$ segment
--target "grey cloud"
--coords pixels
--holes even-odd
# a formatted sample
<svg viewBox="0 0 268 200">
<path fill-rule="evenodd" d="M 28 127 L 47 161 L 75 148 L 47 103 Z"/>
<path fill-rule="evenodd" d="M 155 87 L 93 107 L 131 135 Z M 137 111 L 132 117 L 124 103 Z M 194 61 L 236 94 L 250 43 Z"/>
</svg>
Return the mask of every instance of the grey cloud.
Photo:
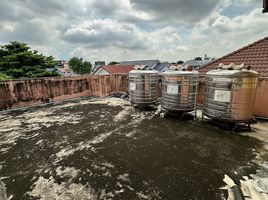
<svg viewBox="0 0 268 200">
<path fill-rule="evenodd" d="M 53 34 L 49 28 L 46 24 L 40 23 L 40 21 L 33 21 L 23 20 L 18 23 L 16 23 L 13 25 L 13 30 L 8 30 L 4 32 L 1 31 L 0 34 L 1 40 L 6 42 L 15 40 L 20 41 L 21 41 L 33 44 L 38 44 L 49 43 L 50 41 L 50 34 Z"/>
<path fill-rule="evenodd" d="M 7 42 L 15 40 L 26 42 L 30 44 L 37 44 L 37 45 L 49 43 L 52 40 L 57 40 L 59 29 L 62 29 L 62 26 L 66 26 L 67 23 L 71 22 L 70 18 L 75 19 L 71 17 L 73 14 L 82 13 L 75 10 L 79 6 L 74 6 L 73 13 L 71 7 L 71 3 L 66 1 L 46 0 L 0 0 L 0 38 L 1 42 Z"/>
<path fill-rule="evenodd" d="M 18 21 L 24 19 L 30 19 L 44 17 L 49 17 L 63 15 L 65 12 L 68 13 L 68 4 L 64 3 L 60 3 L 59 1 L 53 0 L 11 0 L 13 1 L 7 0 L 1 0 L 0 3 L 0 20 Z"/>
<path fill-rule="evenodd" d="M 53 0 L 24 0 L 24 3 L 25 7 L 29 7 L 36 13 L 38 13 L 44 15 L 57 15 L 60 13 L 64 12 L 64 11 L 66 8 L 65 4 L 60 4 L 61 1 Z"/>
<path fill-rule="evenodd" d="M 95 20 L 92 22 L 88 22 L 81 25 L 73 26 L 67 29 L 65 33 L 63 34 L 62 39 L 69 42 L 83 45 L 88 46 L 92 48 L 115 47 L 124 48 L 134 50 L 140 49 L 144 49 L 148 48 L 149 44 L 147 38 L 143 35 L 141 33 L 135 26 L 128 24 L 123 24 L 110 20 Z"/>
<path fill-rule="evenodd" d="M 98 15 L 106 16 L 110 16 L 114 14 L 115 13 L 117 8 L 118 8 L 118 6 L 114 1 L 110 0 L 96 0 L 89 6 L 92 6 L 93 7 L 95 12 L 97 12 Z"/>
<path fill-rule="evenodd" d="M 137 12 L 136 11 L 132 9 L 131 5 L 129 0 L 93 0 L 91 4 L 89 4 L 89 6 L 94 8 L 93 12 L 95 16 L 97 16 L 101 18 L 105 18 L 118 19 L 118 20 L 127 22 L 136 23 L 144 20 L 142 20 L 137 16 L 133 15 L 133 12 Z"/>
<path fill-rule="evenodd" d="M 9 20 L 13 21 L 18 20 L 21 18 L 28 18 L 29 16 L 27 9 L 22 7 L 20 4 L 20 2 L 15 0 L 16 1 L 12 1 L 4 0 L 2 1 L 0 1 L 0 20 L 3 21 Z"/>
<path fill-rule="evenodd" d="M 155 21 L 166 22 L 170 23 L 174 22 L 185 23 L 192 23 L 200 21 L 203 18 L 209 15 L 222 0 L 201 0 L 203 1 L 197 0 L 155 0 L 130 0 L 132 3 L 135 9 L 150 13 L 154 17 Z"/>
<path fill-rule="evenodd" d="M 181 59 L 194 57 L 194 54 L 213 53 L 223 54 L 227 47 L 215 45 L 221 40 L 230 41 L 232 48 L 241 46 L 241 40 L 247 41 L 259 38 L 266 34 L 267 17 L 258 10 L 252 13 L 245 13 L 246 16 L 236 19 L 227 15 L 238 16 L 240 13 L 233 13 L 236 5 L 236 1 L 224 0 L 66 0 L 62 1 L 58 0 L 0 0 L 0 42 L 5 43 L 11 40 L 18 40 L 29 43 L 30 46 L 38 45 L 44 47 L 43 49 L 53 49 L 52 54 L 67 54 L 76 48 L 83 48 L 97 51 L 101 53 L 99 56 L 96 52 L 95 57 L 102 56 L 106 59 L 111 59 L 115 58 L 126 59 L 134 57 L 141 57 L 145 58 L 153 56 L 162 59 L 175 59 L 179 54 Z M 240 6 L 243 1 L 249 11 L 256 7 L 255 4 L 245 2 L 257 2 L 257 0 L 238 0 Z M 189 43 L 191 46 L 190 51 L 184 51 Z M 222 17 L 228 17 L 228 19 L 218 20 Z M 166 29 L 166 27 L 173 27 L 174 29 Z M 90 23 L 84 24 L 85 20 Z"/>
</svg>

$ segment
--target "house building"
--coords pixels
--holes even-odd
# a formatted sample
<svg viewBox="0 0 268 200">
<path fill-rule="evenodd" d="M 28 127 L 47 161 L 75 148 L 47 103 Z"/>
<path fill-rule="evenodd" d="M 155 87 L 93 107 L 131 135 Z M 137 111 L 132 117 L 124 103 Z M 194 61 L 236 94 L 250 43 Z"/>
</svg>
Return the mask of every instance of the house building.
<svg viewBox="0 0 268 200">
<path fill-rule="evenodd" d="M 163 62 L 159 63 L 152 69 L 156 70 L 161 74 L 165 71 L 169 70 L 169 68 L 171 64 L 167 62 Z"/>
<path fill-rule="evenodd" d="M 116 65 L 104 65 L 99 67 L 93 74 L 96 75 L 104 75 L 121 74 L 127 74 L 132 70 L 134 69 L 134 65 L 127 65 L 120 64 Z"/>
<path fill-rule="evenodd" d="M 95 61 L 94 65 L 92 69 L 92 73 L 94 73 L 100 66 L 105 65 L 105 61 Z"/>
<path fill-rule="evenodd" d="M 268 99 L 268 92 L 267 94 L 268 88 L 268 37 L 259 40 L 253 43 L 239 49 L 220 58 L 212 61 L 203 67 L 199 70 L 201 78 L 201 86 L 199 94 L 200 94 L 199 99 L 199 103 L 203 103 L 202 102 L 204 91 L 204 84 L 202 87 L 202 81 L 204 81 L 204 77 L 206 72 L 210 70 L 214 69 L 221 63 L 227 65 L 233 63 L 238 65 L 243 63 L 247 66 L 251 65 L 251 68 L 259 73 L 259 81 L 255 103 L 254 110 L 255 115 L 258 116 L 268 118 L 268 105 L 267 107 Z"/>
<path fill-rule="evenodd" d="M 161 73 L 169 69 L 170 64 L 167 62 L 161 62 L 158 60 L 138 60 L 136 61 L 124 61 L 120 62 L 120 64 L 129 65 L 140 66 L 144 66 L 144 69 L 149 70 L 156 70 L 160 73 Z"/>
<path fill-rule="evenodd" d="M 136 61 L 124 61 L 120 62 L 120 64 L 125 65 L 140 65 L 147 66 L 151 69 L 155 67 L 156 65 L 160 63 L 160 61 L 158 60 L 138 60 Z"/>
<path fill-rule="evenodd" d="M 63 60 L 58 60 L 57 63 L 56 67 L 55 67 L 58 73 L 66 77 L 67 76 L 73 76 L 73 71 L 69 66 L 68 62 Z"/>
<path fill-rule="evenodd" d="M 212 61 L 210 60 L 198 60 L 192 59 L 194 60 L 189 60 L 184 62 L 184 63 L 181 64 L 182 66 L 189 65 L 196 69 L 198 69 L 207 64 Z"/>
</svg>

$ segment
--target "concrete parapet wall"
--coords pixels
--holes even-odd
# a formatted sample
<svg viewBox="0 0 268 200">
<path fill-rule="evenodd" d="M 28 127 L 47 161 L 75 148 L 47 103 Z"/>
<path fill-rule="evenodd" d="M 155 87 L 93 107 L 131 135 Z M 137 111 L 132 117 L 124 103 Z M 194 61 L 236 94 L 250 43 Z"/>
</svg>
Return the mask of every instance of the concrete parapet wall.
<svg viewBox="0 0 268 200">
<path fill-rule="evenodd" d="M 268 118 L 268 79 L 260 79 L 258 84 L 256 96 L 254 107 L 254 114 L 257 116 L 261 117 Z"/>
<path fill-rule="evenodd" d="M 57 101 L 74 98 L 90 96 L 96 96 L 101 97 L 106 96 L 112 93 L 115 93 L 123 91 L 128 92 L 128 75 L 112 75 L 110 76 L 80 76 L 76 77 L 54 78 L 27 79 L 23 80 L 18 80 L 0 81 L 0 110 L 23 106 L 25 106 L 53 101 Z"/>
<path fill-rule="evenodd" d="M 80 76 L 76 77 L 54 78 L 46 78 L 34 79 L 18 80 L 0 81 L 0 110 L 43 103 L 81 97 L 88 97 L 92 96 L 103 97 L 113 93 L 117 93 L 123 91 L 128 93 L 128 75 L 108 75 L 106 76 Z M 268 79 L 260 79 L 258 85 L 254 109 L 254 114 L 261 117 L 268 118 Z M 204 78 L 200 78 L 197 101 L 199 107 L 202 107 L 204 99 Z M 161 82 L 158 86 L 161 92 Z M 160 91 L 158 95 L 161 95 Z"/>
</svg>

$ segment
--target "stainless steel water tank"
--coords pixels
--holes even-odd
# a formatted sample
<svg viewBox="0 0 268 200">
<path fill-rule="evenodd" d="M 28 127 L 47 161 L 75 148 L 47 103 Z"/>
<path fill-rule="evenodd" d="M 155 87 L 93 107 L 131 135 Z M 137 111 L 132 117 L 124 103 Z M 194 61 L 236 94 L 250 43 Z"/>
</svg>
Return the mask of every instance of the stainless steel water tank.
<svg viewBox="0 0 268 200">
<path fill-rule="evenodd" d="M 211 118 L 216 118 L 222 120 L 237 122 L 246 122 L 253 118 L 253 109 L 255 98 L 258 79 L 258 73 L 252 70 L 242 69 L 239 70 L 237 69 L 232 70 L 222 69 L 208 71 L 205 78 L 205 92 L 203 110 L 203 114 Z"/>
<path fill-rule="evenodd" d="M 156 103 L 158 98 L 159 79 L 159 75 L 158 71 L 154 70 L 133 70 L 129 72 L 129 89 L 130 101 L 134 104 L 135 104 L 139 106 L 144 106 Z"/>
<path fill-rule="evenodd" d="M 167 71 L 162 74 L 162 93 L 161 104 L 163 108 L 168 110 L 171 111 L 184 111 L 186 112 L 195 110 L 196 106 L 197 98 L 198 83 L 198 79 L 199 73 L 196 71 L 185 71 L 169 70 L 171 71 Z"/>
</svg>

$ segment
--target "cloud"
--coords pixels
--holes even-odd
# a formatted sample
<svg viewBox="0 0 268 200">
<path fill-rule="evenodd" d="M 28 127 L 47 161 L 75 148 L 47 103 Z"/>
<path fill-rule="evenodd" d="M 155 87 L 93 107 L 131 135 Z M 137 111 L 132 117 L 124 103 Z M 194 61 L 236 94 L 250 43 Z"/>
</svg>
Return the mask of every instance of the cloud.
<svg viewBox="0 0 268 200">
<path fill-rule="evenodd" d="M 155 22 L 156 21 L 171 23 L 194 23 L 199 21 L 203 18 L 209 15 L 220 3 L 225 1 L 217 0 L 206 0 L 202 1 L 198 0 L 164 0 L 166 1 L 160 0 L 130 0 L 133 5 L 135 9 L 150 13 L 151 16 L 153 16 Z"/>
<path fill-rule="evenodd" d="M 148 59 L 154 58 L 168 61 L 185 60 L 206 54 L 210 56 L 221 56 L 242 46 L 268 35 L 268 15 L 261 13 L 261 3 L 256 0 L 206 0 L 202 1 L 198 0 L 100 0 L 67 0 L 63 1 L 53 0 L 0 0 L 0 44 L 6 43 L 12 40 L 27 42 L 31 46 L 44 53 L 53 55 L 60 59 L 68 59 L 74 55 L 84 57 L 92 61 L 99 59 L 109 61 L 113 60 Z"/>
<path fill-rule="evenodd" d="M 259 33 L 262 31 L 266 32 L 264 28 L 263 30 L 263 26 L 267 25 L 267 17 L 266 17 L 261 13 L 261 9 L 254 9 L 247 15 L 238 16 L 233 18 L 230 18 L 226 16 L 220 16 L 216 19 L 212 25 L 212 28 L 216 31 L 223 33 L 223 32 L 235 34 L 239 32 L 239 34 L 241 34 L 245 32 L 250 33 L 248 32 L 255 33 Z"/>
<path fill-rule="evenodd" d="M 194 46 L 199 46 L 197 52 L 204 53 L 218 57 L 222 56 L 226 54 L 264 37 L 268 37 L 268 29 L 264 28 L 264 27 L 268 26 L 268 16 L 263 14 L 262 13 L 260 8 L 257 8 L 246 14 L 234 17 L 223 16 L 219 13 L 215 13 L 208 18 L 203 20 L 192 29 L 192 33 L 187 40 L 191 41 L 196 45 Z"/>
<path fill-rule="evenodd" d="M 89 5 L 92 6 L 94 8 L 95 12 L 98 12 L 98 14 L 106 16 L 110 16 L 114 14 L 120 10 L 131 10 L 131 5 L 129 1 L 130 0 L 95 0 Z"/>
<path fill-rule="evenodd" d="M 57 33 L 52 30 L 48 26 L 49 24 L 45 21 L 39 19 L 36 19 L 32 20 L 23 20 L 18 23 L 19 22 L 14 22 L 2 23 L 3 28 L 4 27 L 5 31 L 1 31 L 0 34 L 1 40 L 10 41 L 16 40 L 21 41 L 23 41 L 32 44 L 42 44 L 46 43 L 47 44 L 51 43 L 54 37 Z"/>
<path fill-rule="evenodd" d="M 67 41 L 71 43 L 79 43 L 91 47 L 99 48 L 113 46 L 130 49 L 146 49 L 149 45 L 148 40 L 146 36 L 143 32 L 139 30 L 139 28 L 132 24 L 124 23 L 120 23 L 115 20 L 106 19 L 102 20 L 103 19 L 96 19 L 98 20 L 86 21 L 79 24 L 70 26 L 63 35 L 62 38 Z"/>
<path fill-rule="evenodd" d="M 97 16 L 98 17 L 104 19 L 106 18 L 115 19 L 126 22 L 136 23 L 144 21 L 146 22 L 152 20 L 152 18 L 149 14 L 144 11 L 135 9 L 130 1 L 131 0 L 91 0 L 89 4 L 88 2 L 87 8 L 88 6 L 87 10 L 91 10 L 91 8 L 94 8 L 93 13 L 93 18 Z"/>
<path fill-rule="evenodd" d="M 168 57 L 175 57 L 181 52 L 185 52 L 189 51 L 189 46 L 181 44 L 181 38 L 178 30 L 174 27 L 169 26 L 162 29 L 157 29 L 150 32 L 135 28 L 132 32 L 133 27 L 130 28 L 130 32 L 125 32 L 124 30 L 126 25 L 125 23 L 118 24 L 120 23 L 116 21 L 106 20 L 102 20 L 101 22 L 109 24 L 109 31 L 106 34 L 105 30 L 98 31 L 95 29 L 88 29 L 88 23 L 86 23 L 85 30 L 81 29 L 81 25 L 79 28 L 72 29 L 69 33 L 73 34 L 73 33 L 77 34 L 75 39 L 79 38 L 79 41 L 73 40 L 74 43 L 78 42 L 82 44 L 71 52 L 73 56 L 82 55 L 88 59 L 92 59 L 94 57 L 100 60 L 109 60 L 107 61 L 115 60 L 134 59 L 140 59 L 157 58 L 163 60 L 167 60 Z M 119 29 L 122 33 L 119 34 L 120 41 L 119 46 L 116 41 L 109 41 L 114 33 L 111 34 L 111 31 L 117 30 L 118 25 L 120 27 L 124 27 L 123 29 Z M 133 46 L 136 48 L 129 48 L 133 41 L 137 41 L 134 44 L 138 43 L 142 46 Z M 116 23 L 116 27 L 112 27 L 110 24 Z M 97 33 L 101 32 L 101 38 Z M 99 22 L 94 24 L 100 24 L 100 20 Z M 99 27 L 103 28 L 103 24 Z M 84 39 L 81 35 L 85 35 Z M 124 37 L 120 36 L 123 33 Z M 119 32 L 115 31 L 117 35 Z M 125 38 L 123 41 L 122 38 Z M 134 36 L 133 32 L 135 32 Z"/>
<path fill-rule="evenodd" d="M 0 3 L 0 20 L 4 20 L 15 21 L 22 19 L 29 19 L 44 17 L 58 16 L 63 14 L 68 6 L 64 4 L 60 4 L 59 1 L 53 0 L 45 0 L 47 1 L 39 0 L 11 0 L 13 1 L 5 0 L 1 0 Z"/>
</svg>

